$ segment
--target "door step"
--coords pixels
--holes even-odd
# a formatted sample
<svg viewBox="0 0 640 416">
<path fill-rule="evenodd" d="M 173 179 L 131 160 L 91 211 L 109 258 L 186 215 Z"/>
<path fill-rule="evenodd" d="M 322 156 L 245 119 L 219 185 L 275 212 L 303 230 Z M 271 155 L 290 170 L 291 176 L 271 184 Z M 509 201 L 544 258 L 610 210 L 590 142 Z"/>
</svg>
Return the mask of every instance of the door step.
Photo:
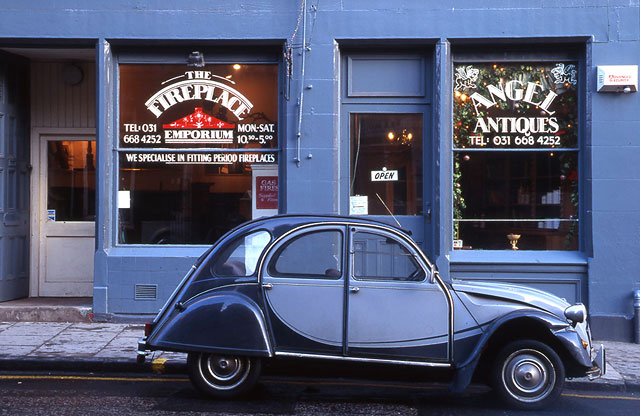
<svg viewBox="0 0 640 416">
<path fill-rule="evenodd" d="M 0 322 L 92 322 L 93 315 L 92 306 L 92 298 L 87 297 L 79 298 L 27 298 L 9 301 L 0 303 Z"/>
</svg>

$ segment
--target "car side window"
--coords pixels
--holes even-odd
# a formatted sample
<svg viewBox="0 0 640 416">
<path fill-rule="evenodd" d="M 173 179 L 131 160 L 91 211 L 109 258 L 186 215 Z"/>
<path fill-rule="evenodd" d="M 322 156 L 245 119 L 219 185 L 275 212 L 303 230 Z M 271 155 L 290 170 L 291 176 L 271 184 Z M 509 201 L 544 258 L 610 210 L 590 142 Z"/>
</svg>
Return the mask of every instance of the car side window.
<svg viewBox="0 0 640 416">
<path fill-rule="evenodd" d="M 425 277 L 425 272 L 409 250 L 402 244 L 393 238 L 384 235 L 366 232 L 356 232 L 353 236 L 353 264 L 354 268 L 353 273 L 354 278 L 358 280 L 393 281 L 423 281 Z"/>
<path fill-rule="evenodd" d="M 221 254 L 211 267 L 212 275 L 220 277 L 239 277 L 250 276 L 255 273 L 258 261 L 261 254 L 271 239 L 270 234 L 266 231 L 260 230 L 241 237 L 233 241 L 225 248 L 223 248 Z"/>
<path fill-rule="evenodd" d="M 343 238 L 341 231 L 336 230 L 321 230 L 307 233 L 294 237 L 277 250 L 269 266 L 269 274 L 274 277 L 294 277 L 336 280 L 342 277 L 342 268 Z"/>
</svg>

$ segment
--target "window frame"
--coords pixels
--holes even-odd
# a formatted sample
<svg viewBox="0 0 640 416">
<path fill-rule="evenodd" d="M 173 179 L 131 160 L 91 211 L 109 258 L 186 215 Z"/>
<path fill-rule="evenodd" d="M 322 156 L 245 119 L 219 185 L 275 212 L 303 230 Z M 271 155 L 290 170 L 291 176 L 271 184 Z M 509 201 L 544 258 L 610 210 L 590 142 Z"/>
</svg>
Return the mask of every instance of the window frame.
<svg viewBox="0 0 640 416">
<path fill-rule="evenodd" d="M 288 236 L 277 244 L 277 245 L 269 250 L 273 253 L 268 256 L 264 270 L 270 278 L 279 279 L 299 279 L 304 281 L 308 280 L 331 281 L 339 281 L 343 279 L 345 275 L 346 257 L 345 247 L 347 246 L 347 238 L 345 232 L 344 227 L 339 227 L 327 225 L 309 228 L 305 228 Z M 277 261 L 282 251 L 295 241 L 308 235 L 322 232 L 336 232 L 341 236 L 340 259 L 340 267 L 341 265 L 340 275 L 336 276 L 330 276 L 323 274 L 282 273 L 275 269 Z"/>
<path fill-rule="evenodd" d="M 350 244 L 351 268 L 350 277 L 355 282 L 368 282 L 410 284 L 421 283 L 427 280 L 430 274 L 429 272 L 429 268 L 423 265 L 418 254 L 407 244 L 396 236 L 382 231 L 355 227 L 350 234 Z M 392 240 L 407 252 L 413 265 L 415 265 L 417 270 L 422 272 L 422 279 L 418 280 L 386 278 L 372 278 L 371 276 L 359 277 L 355 275 L 355 268 L 356 254 L 357 250 L 355 246 L 356 241 L 355 236 L 359 233 L 371 234 L 373 235 Z"/>
<path fill-rule="evenodd" d="M 589 249 L 587 213 L 590 209 L 587 205 L 588 197 L 585 177 L 589 174 L 587 157 L 589 152 L 590 131 L 587 122 L 588 117 L 585 103 L 588 86 L 593 77 L 588 76 L 586 69 L 586 57 L 588 50 L 584 44 L 559 43 L 552 46 L 536 44 L 526 46 L 509 44 L 489 46 L 482 44 L 476 46 L 462 45 L 454 46 L 449 61 L 449 68 L 447 101 L 450 109 L 448 135 L 442 139 L 447 141 L 448 157 L 448 171 L 442 171 L 449 175 L 448 184 L 448 222 L 450 231 L 446 239 L 447 245 L 444 249 L 451 257 L 451 261 L 459 261 L 465 259 L 474 259 L 481 262 L 495 261 L 498 257 L 503 261 L 521 261 L 523 256 L 532 256 L 537 259 L 552 258 L 554 262 L 563 262 L 566 253 L 567 260 L 578 254 L 582 263 L 582 254 Z M 488 63 L 523 63 L 530 62 L 536 64 L 575 61 L 578 69 L 577 97 L 577 142 L 575 148 L 559 149 L 553 151 L 564 150 L 576 153 L 578 178 L 577 238 L 578 250 L 503 250 L 487 249 L 459 250 L 454 248 L 454 194 L 453 189 L 454 183 L 455 155 L 462 151 L 469 152 L 469 149 L 455 149 L 453 142 L 453 115 L 455 66 L 459 64 Z M 526 151 L 549 152 L 549 149 L 526 149 Z M 506 149 L 490 150 L 491 151 L 510 151 Z"/>
</svg>

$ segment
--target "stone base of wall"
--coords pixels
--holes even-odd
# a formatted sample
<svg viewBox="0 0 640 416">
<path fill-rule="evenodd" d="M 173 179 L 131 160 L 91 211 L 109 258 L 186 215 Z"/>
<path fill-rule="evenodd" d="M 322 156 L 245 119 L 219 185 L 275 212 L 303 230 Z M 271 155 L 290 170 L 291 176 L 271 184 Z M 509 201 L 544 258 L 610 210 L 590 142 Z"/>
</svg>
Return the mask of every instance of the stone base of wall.
<svg viewBox="0 0 640 416">
<path fill-rule="evenodd" d="M 607 340 L 627 342 L 634 342 L 634 319 L 625 316 L 615 315 L 594 315 L 592 314 L 589 319 L 593 339 L 600 340 Z"/>
</svg>

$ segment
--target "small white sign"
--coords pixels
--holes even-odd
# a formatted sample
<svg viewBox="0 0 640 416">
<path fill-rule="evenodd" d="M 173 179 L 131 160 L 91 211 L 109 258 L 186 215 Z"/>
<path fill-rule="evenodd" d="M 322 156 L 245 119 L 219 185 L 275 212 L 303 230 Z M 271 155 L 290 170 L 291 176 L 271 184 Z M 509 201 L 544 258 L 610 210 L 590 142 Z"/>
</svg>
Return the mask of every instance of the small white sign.
<svg viewBox="0 0 640 416">
<path fill-rule="evenodd" d="M 125 209 L 130 209 L 131 201 L 130 195 L 130 191 L 126 190 L 122 191 L 118 191 L 118 199 L 117 204 L 118 208 Z"/>
<path fill-rule="evenodd" d="M 397 181 L 398 179 L 398 171 L 396 170 L 388 170 L 384 168 L 380 171 L 371 171 L 371 181 Z"/>
<path fill-rule="evenodd" d="M 56 210 L 54 209 L 48 209 L 47 212 L 47 219 L 48 221 L 55 222 L 56 220 Z"/>
<path fill-rule="evenodd" d="M 453 247 L 458 249 L 463 247 L 463 241 L 461 240 L 453 240 Z"/>
<path fill-rule="evenodd" d="M 363 196 L 358 195 L 354 196 L 350 196 L 350 215 L 368 215 L 368 196 Z"/>
</svg>

